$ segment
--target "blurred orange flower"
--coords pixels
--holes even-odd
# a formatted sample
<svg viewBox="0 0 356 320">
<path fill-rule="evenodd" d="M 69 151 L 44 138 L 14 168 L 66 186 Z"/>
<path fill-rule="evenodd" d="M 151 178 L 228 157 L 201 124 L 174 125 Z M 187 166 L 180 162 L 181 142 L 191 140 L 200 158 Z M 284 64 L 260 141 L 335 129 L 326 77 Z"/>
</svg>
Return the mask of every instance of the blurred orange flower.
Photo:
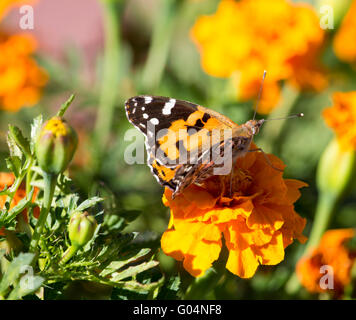
<svg viewBox="0 0 356 320">
<path fill-rule="evenodd" d="M 310 254 L 299 260 L 296 268 L 297 274 L 302 284 L 309 292 L 316 293 L 326 291 L 320 285 L 320 280 L 324 273 L 321 273 L 320 268 L 325 265 L 327 265 L 333 268 L 334 286 L 335 293 L 338 294 L 342 293 L 345 286 L 350 283 L 351 277 L 351 268 L 356 257 L 355 252 L 351 252 L 345 245 L 346 242 L 355 236 L 355 231 L 352 229 L 338 229 L 325 232 L 318 247 L 312 250 Z"/>
<path fill-rule="evenodd" d="M 294 211 L 294 203 L 300 196 L 299 188 L 307 186 L 304 182 L 282 178 L 283 173 L 275 170 L 267 162 L 263 154 L 256 152 L 252 152 L 237 160 L 233 171 L 232 188 L 232 195 L 230 195 L 230 176 L 214 176 L 206 180 L 200 185 L 192 185 L 185 189 L 183 193 L 171 199 L 172 192 L 167 187 L 163 196 L 163 203 L 170 208 L 171 216 L 168 229 L 162 236 L 161 245 L 164 252 L 177 260 L 182 261 L 185 269 L 193 276 L 201 276 L 219 256 L 222 247 L 223 239 L 229 252 L 226 268 L 239 277 L 246 278 L 253 277 L 259 264 L 268 265 L 276 265 L 284 259 L 284 249 L 296 239 L 303 243 L 306 239 L 302 234 L 306 221 Z M 275 167 L 284 168 L 282 161 L 273 155 L 268 155 L 269 160 Z"/>
<path fill-rule="evenodd" d="M 296 4 L 286 0 L 243 0 L 239 1 L 227 0 L 222 0 L 215 15 L 199 17 L 192 30 L 192 38 L 200 50 L 202 65 L 203 69 L 210 75 L 218 77 L 229 77 L 235 75 L 233 78 L 238 88 L 238 97 L 245 100 L 257 97 L 262 75 L 264 70 L 268 71 L 259 112 L 264 113 L 269 113 L 280 99 L 280 80 L 287 80 L 299 89 L 308 89 L 321 90 L 326 84 L 326 79 L 317 62 L 324 38 L 324 31 L 320 28 L 318 16 L 312 7 L 306 4 Z"/>
<path fill-rule="evenodd" d="M 1 0 L 0 3 L 0 21 L 2 18 L 8 11 L 10 9 L 14 6 L 19 5 L 32 4 L 38 0 Z"/>
<path fill-rule="evenodd" d="M 5 186 L 9 187 L 13 184 L 15 180 L 15 176 L 11 173 L 0 172 L 0 190 L 4 190 Z M 25 188 L 22 184 L 15 194 L 10 206 L 10 210 L 11 209 L 19 203 L 19 201 L 26 197 L 26 192 Z M 0 209 L 1 207 L 2 209 L 5 204 L 7 196 L 6 195 L 2 195 L 1 197 L 0 195 Z M 27 209 L 22 212 L 22 215 L 26 222 L 28 221 Z M 34 215 L 37 219 L 39 215 L 39 209 L 37 206 L 34 211 Z M 33 201 L 34 201 L 36 197 L 39 190 L 36 187 L 33 197 Z M 4 232 L 2 227 L 0 230 L 0 235 L 4 235 Z"/>
<path fill-rule="evenodd" d="M 336 55 L 340 60 L 344 61 L 349 63 L 356 62 L 356 41 L 355 43 L 356 35 L 356 21 L 355 17 L 356 13 L 356 1 L 353 1 L 348 11 L 343 20 L 341 25 L 336 34 L 333 40 L 333 48 Z"/>
<path fill-rule="evenodd" d="M 17 111 L 21 108 L 27 106 L 32 106 L 39 101 L 41 93 L 41 88 L 47 83 L 48 77 L 46 72 L 41 68 L 37 64 L 31 56 L 34 52 L 36 48 L 36 40 L 30 35 L 25 34 L 11 35 L 7 35 L 0 32 L 0 109 L 8 111 Z M 17 5 L 32 4 L 36 2 L 35 0 L 2 0 L 0 3 L 0 21 L 11 7 Z"/>
<path fill-rule="evenodd" d="M 328 126 L 333 129 L 337 137 L 339 144 L 344 150 L 348 150 L 352 149 L 356 150 L 356 90 L 351 92 L 338 92 L 334 93 L 333 98 L 333 106 L 325 109 L 322 114 Z"/>
<path fill-rule="evenodd" d="M 46 84 L 48 77 L 45 71 L 39 67 L 31 55 L 36 50 L 36 41 L 29 35 L 14 35 L 8 36 L 0 33 L 0 109 L 11 111 L 16 111 L 25 106 L 31 106 L 37 103 L 40 98 L 41 92 L 41 88 Z"/>
</svg>

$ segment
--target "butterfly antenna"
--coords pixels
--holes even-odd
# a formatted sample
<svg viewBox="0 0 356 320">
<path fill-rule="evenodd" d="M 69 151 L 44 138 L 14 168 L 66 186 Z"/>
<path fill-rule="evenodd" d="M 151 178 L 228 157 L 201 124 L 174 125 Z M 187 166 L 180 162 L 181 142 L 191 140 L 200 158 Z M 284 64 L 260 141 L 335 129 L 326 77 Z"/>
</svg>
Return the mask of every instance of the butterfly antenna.
<svg viewBox="0 0 356 320">
<path fill-rule="evenodd" d="M 254 121 L 255 119 L 258 108 L 258 105 L 260 101 L 263 87 L 263 85 L 266 75 L 267 71 L 265 70 L 263 74 L 263 76 L 259 91 L 257 100 L 255 109 L 253 119 Z"/>
<path fill-rule="evenodd" d="M 299 114 L 294 114 L 286 117 L 280 118 L 267 119 L 263 121 L 279 120 L 283 120 L 287 119 L 296 118 L 304 117 L 304 113 L 297 113 Z"/>
</svg>

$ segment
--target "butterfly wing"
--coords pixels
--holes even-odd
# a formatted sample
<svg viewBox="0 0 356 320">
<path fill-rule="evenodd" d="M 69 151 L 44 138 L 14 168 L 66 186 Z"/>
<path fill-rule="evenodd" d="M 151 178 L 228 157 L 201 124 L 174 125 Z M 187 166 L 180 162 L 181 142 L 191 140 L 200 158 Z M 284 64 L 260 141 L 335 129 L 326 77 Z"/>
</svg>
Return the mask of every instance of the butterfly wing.
<svg viewBox="0 0 356 320">
<path fill-rule="evenodd" d="M 148 163 L 151 168 L 152 173 L 161 184 L 169 187 L 173 190 L 177 190 L 187 175 L 194 177 L 196 172 L 200 167 L 199 163 L 214 144 L 218 143 L 222 136 L 216 133 L 222 130 L 230 129 L 238 125 L 219 113 L 190 102 L 165 97 L 155 96 L 136 96 L 127 100 L 125 104 L 126 112 L 128 120 L 145 135 L 145 142 L 148 154 Z M 189 181 L 184 183 L 189 186 Z"/>
</svg>

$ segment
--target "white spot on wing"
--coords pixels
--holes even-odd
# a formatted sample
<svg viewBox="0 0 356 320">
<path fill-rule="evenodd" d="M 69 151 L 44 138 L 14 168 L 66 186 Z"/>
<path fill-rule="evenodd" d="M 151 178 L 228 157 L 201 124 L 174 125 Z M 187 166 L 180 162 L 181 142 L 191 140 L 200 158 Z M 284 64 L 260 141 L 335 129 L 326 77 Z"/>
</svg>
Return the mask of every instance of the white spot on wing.
<svg viewBox="0 0 356 320">
<path fill-rule="evenodd" d="M 154 99 L 150 96 L 146 96 L 144 97 L 145 103 L 146 104 L 152 103 L 150 102 Z"/>
<path fill-rule="evenodd" d="M 156 118 L 152 118 L 150 121 L 152 124 L 157 125 L 159 124 L 159 120 Z"/>
<path fill-rule="evenodd" d="M 149 115 L 148 117 L 148 114 L 144 113 L 143 116 L 144 119 L 148 119 Z"/>
<path fill-rule="evenodd" d="M 171 113 L 172 108 L 175 106 L 176 100 L 174 99 L 170 99 L 169 101 L 165 103 L 163 110 L 162 108 L 162 113 L 165 115 L 170 115 Z"/>
</svg>

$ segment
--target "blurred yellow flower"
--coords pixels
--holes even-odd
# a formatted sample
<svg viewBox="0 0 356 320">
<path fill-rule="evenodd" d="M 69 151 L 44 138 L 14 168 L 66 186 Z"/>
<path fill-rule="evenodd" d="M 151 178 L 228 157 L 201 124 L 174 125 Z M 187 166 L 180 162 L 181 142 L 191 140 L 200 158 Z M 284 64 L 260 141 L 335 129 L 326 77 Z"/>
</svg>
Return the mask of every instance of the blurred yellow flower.
<svg viewBox="0 0 356 320">
<path fill-rule="evenodd" d="M 306 186 L 302 181 L 282 178 L 283 173 L 275 170 L 267 162 L 263 154 L 256 152 L 252 152 L 238 159 L 233 170 L 232 191 L 230 195 L 230 175 L 224 176 L 214 176 L 206 180 L 200 185 L 191 185 L 172 200 L 172 191 L 166 188 L 163 198 L 163 203 L 170 208 L 171 216 L 168 229 L 162 236 L 161 245 L 164 252 L 177 260 L 182 261 L 185 269 L 193 276 L 202 276 L 219 256 L 224 241 L 229 253 L 226 267 L 230 272 L 243 278 L 249 278 L 254 275 L 259 265 L 274 265 L 280 263 L 284 258 L 284 251 L 296 238 L 303 243 L 306 239 L 302 234 L 306 221 L 294 211 L 294 203 L 300 196 L 299 188 Z M 275 167 L 284 168 L 282 161 L 274 156 L 268 155 L 269 160 Z"/>
<path fill-rule="evenodd" d="M 40 97 L 42 87 L 46 84 L 48 77 L 45 71 L 39 67 L 31 55 L 35 51 L 36 43 L 33 37 L 29 35 L 9 35 L 0 34 L 0 109 L 11 111 L 16 111 L 25 106 L 31 106 L 37 103 Z"/>
<path fill-rule="evenodd" d="M 334 93 L 333 98 L 333 106 L 328 108 L 323 111 L 323 116 L 328 126 L 332 128 L 335 133 L 339 143 L 342 149 L 347 150 L 351 149 L 356 150 L 356 90 L 351 92 L 338 92 Z"/>
<path fill-rule="evenodd" d="M 312 250 L 309 255 L 299 260 L 296 270 L 299 278 L 302 284 L 309 292 L 316 293 L 325 291 L 320 284 L 320 280 L 327 272 L 321 272 L 321 266 L 328 266 L 332 268 L 334 292 L 337 295 L 343 292 L 345 286 L 350 283 L 351 277 L 351 269 L 356 256 L 355 257 L 355 252 L 351 252 L 344 244 L 355 236 L 355 231 L 352 229 L 338 229 L 325 232 L 318 247 Z"/>
<path fill-rule="evenodd" d="M 350 63 L 356 62 L 356 21 L 355 17 L 356 13 L 356 1 L 353 1 L 348 12 L 344 18 L 341 25 L 334 38 L 333 43 L 333 48 L 336 55 L 340 60 Z"/>
<path fill-rule="evenodd" d="M 280 81 L 287 80 L 299 89 L 308 89 L 321 90 L 326 84 L 326 79 L 317 63 L 317 59 L 324 41 L 324 31 L 320 28 L 318 16 L 312 7 L 306 4 L 296 4 L 286 0 L 243 0 L 239 1 L 229 0 L 222 0 L 215 14 L 210 16 L 203 16 L 199 18 L 192 29 L 192 38 L 200 50 L 202 67 L 208 74 L 218 77 L 229 77 L 235 75 L 232 79 L 237 79 L 238 97 L 243 100 L 251 99 L 257 96 L 264 69 L 268 71 L 259 112 L 264 113 L 269 113 L 279 100 L 280 92 Z"/>
</svg>

